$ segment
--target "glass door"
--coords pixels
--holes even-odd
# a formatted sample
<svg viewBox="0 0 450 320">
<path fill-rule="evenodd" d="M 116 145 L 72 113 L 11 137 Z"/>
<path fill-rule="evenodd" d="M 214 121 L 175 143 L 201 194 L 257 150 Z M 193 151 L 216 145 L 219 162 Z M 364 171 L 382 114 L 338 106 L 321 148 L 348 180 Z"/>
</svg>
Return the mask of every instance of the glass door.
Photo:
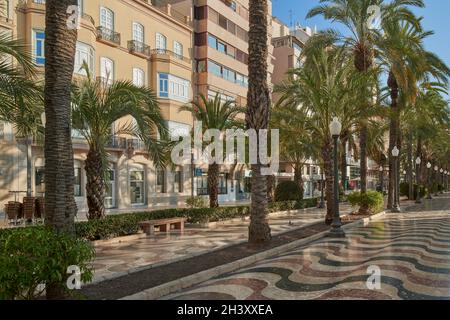
<svg viewBox="0 0 450 320">
<path fill-rule="evenodd" d="M 106 186 L 105 207 L 106 209 L 110 209 L 116 207 L 115 198 L 115 170 L 108 170 L 107 173 Z"/>
<path fill-rule="evenodd" d="M 131 204 L 134 205 L 144 205 L 145 203 L 144 186 L 144 171 L 131 171 L 130 174 L 130 194 Z"/>
</svg>

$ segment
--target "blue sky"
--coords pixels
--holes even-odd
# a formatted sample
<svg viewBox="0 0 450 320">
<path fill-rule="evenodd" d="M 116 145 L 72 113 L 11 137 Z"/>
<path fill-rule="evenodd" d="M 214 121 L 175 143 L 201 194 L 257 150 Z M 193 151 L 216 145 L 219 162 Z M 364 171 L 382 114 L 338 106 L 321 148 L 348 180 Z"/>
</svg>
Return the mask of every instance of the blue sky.
<svg viewBox="0 0 450 320">
<path fill-rule="evenodd" d="M 450 0 L 424 0 L 426 8 L 414 10 L 418 16 L 424 16 L 423 25 L 426 30 L 432 30 L 436 33 L 427 39 L 425 43 L 427 50 L 431 51 L 437 54 L 450 66 Z M 319 3 L 319 0 L 272 0 L 273 8 L 273 14 L 289 25 L 292 17 L 293 22 L 299 22 L 303 26 L 317 27 L 318 30 L 324 29 L 332 27 L 338 29 L 338 24 L 334 24 L 319 17 L 306 20 L 306 15 L 308 11 Z M 290 12 L 292 9 L 292 15 Z"/>
</svg>

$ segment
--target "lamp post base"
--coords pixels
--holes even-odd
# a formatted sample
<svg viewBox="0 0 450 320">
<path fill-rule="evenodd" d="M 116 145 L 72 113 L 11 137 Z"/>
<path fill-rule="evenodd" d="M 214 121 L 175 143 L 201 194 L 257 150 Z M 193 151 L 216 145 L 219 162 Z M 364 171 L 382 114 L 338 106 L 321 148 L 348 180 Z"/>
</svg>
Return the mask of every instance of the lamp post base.
<svg viewBox="0 0 450 320">
<path fill-rule="evenodd" d="M 328 232 L 327 237 L 332 238 L 345 238 L 346 236 L 346 235 L 344 231 L 341 227 L 332 227 L 332 229 Z"/>
<path fill-rule="evenodd" d="M 325 203 L 322 201 L 321 200 L 318 206 L 319 209 L 324 209 L 325 207 Z"/>
<path fill-rule="evenodd" d="M 422 204 L 422 200 L 419 198 L 417 199 L 416 199 L 415 203 L 418 204 Z"/>
<path fill-rule="evenodd" d="M 394 204 L 394 206 L 392 208 L 391 212 L 394 213 L 400 213 L 402 212 L 400 206 L 398 204 Z"/>
</svg>

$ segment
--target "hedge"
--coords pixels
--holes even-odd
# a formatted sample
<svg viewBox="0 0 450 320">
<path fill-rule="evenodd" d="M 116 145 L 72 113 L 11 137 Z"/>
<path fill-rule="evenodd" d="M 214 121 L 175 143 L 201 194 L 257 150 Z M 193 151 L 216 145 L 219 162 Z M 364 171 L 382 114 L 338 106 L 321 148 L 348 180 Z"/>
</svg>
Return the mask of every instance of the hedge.
<svg viewBox="0 0 450 320">
<path fill-rule="evenodd" d="M 84 239 L 92 241 L 106 239 L 136 234 L 140 231 L 139 222 L 148 220 L 177 217 L 185 217 L 188 223 L 202 223 L 215 222 L 237 218 L 242 218 L 248 216 L 251 209 L 247 206 L 238 206 L 236 207 L 202 208 L 181 208 L 160 210 L 145 212 L 111 215 L 101 220 L 84 221 L 75 223 L 76 236 L 81 239 Z M 303 209 L 317 206 L 318 199 L 316 198 L 299 201 L 276 202 L 269 205 L 269 212 L 274 212 Z M 36 229 L 41 227 L 32 227 Z"/>
<path fill-rule="evenodd" d="M 360 207 L 364 205 L 369 208 L 371 214 L 377 214 L 383 210 L 384 202 L 384 198 L 382 194 L 378 192 L 374 191 L 368 191 L 364 194 L 361 194 L 361 192 L 354 192 L 348 195 L 348 202 L 354 207 L 358 206 Z"/>
</svg>

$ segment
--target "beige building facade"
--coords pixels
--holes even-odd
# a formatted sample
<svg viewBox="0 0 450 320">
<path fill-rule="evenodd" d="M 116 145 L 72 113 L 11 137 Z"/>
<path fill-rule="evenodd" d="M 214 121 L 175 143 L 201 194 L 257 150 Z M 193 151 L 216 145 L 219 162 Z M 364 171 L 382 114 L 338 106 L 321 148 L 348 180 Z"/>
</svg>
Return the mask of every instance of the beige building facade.
<svg viewBox="0 0 450 320">
<path fill-rule="evenodd" d="M 192 49 L 193 30 L 190 16 L 181 16 L 171 11 L 170 5 L 158 7 L 152 5 L 151 1 L 135 0 L 79 0 L 81 15 L 75 60 L 74 77 L 85 77 L 84 71 L 79 70 L 84 60 L 87 62 L 92 73 L 106 81 L 129 80 L 140 86 L 148 86 L 155 91 L 162 112 L 170 130 L 175 134 L 189 134 L 192 122 L 192 118 L 189 113 L 179 111 L 179 107 L 189 102 L 193 97 Z M 190 172 L 190 164 L 164 170 L 156 170 L 152 163 L 147 159 L 143 144 L 138 140 L 117 136 L 113 125 L 111 129 L 111 141 L 108 147 L 110 166 L 106 205 L 111 209 L 128 209 L 175 205 L 182 204 L 191 193 Z M 45 0 L 1 0 L 8 5 L 0 20 L 0 28 L 30 45 L 36 65 L 43 70 L 45 62 L 44 52 L 45 44 Z M 21 199 L 26 189 L 26 150 L 14 137 L 14 129 L 11 124 L 1 123 L 0 128 L 0 203 Z M 86 177 L 84 169 L 84 163 L 88 147 L 79 134 L 73 129 L 73 142 L 75 158 L 75 193 L 79 212 L 86 211 L 85 188 Z M 32 182 L 34 195 L 39 196 L 45 192 L 44 160 L 42 146 L 33 145 Z"/>
<path fill-rule="evenodd" d="M 173 135 L 188 135 L 193 125 L 192 115 L 178 110 L 200 93 L 210 97 L 220 92 L 223 99 L 231 99 L 241 106 L 246 106 L 248 79 L 248 0 L 229 1 L 225 0 L 79 0 L 80 18 L 74 73 L 74 77 L 83 77 L 85 72 L 79 69 L 85 60 L 94 76 L 110 82 L 116 80 L 132 80 L 136 85 L 149 86 L 156 93 L 161 110 Z M 115 135 L 114 125 L 111 129 L 111 140 L 108 148 L 110 165 L 106 204 L 109 210 L 129 210 L 182 205 L 190 195 L 207 195 L 206 168 L 197 168 L 197 173 L 192 184 L 193 168 L 190 163 L 158 171 L 147 158 L 142 143 L 138 140 Z M 45 64 L 45 0 L 0 0 L 0 32 L 6 32 L 17 38 L 22 39 L 30 46 L 34 61 L 42 72 Z M 13 125 L 0 122 L 0 212 L 7 201 L 22 200 L 26 190 L 26 147 L 16 140 Z M 237 170 L 224 167 L 221 174 L 219 189 L 219 202 L 244 200 L 249 197 L 247 185 L 249 171 L 242 167 Z M 87 210 L 85 191 L 86 176 L 84 169 L 87 147 L 80 134 L 73 130 L 73 144 L 75 156 L 75 194 L 80 214 Z M 42 146 L 33 145 L 32 158 L 32 178 L 33 194 L 40 197 L 45 191 L 44 159 Z M 273 60 L 271 3 L 269 13 L 269 75 L 270 83 L 274 71 Z"/>
</svg>

